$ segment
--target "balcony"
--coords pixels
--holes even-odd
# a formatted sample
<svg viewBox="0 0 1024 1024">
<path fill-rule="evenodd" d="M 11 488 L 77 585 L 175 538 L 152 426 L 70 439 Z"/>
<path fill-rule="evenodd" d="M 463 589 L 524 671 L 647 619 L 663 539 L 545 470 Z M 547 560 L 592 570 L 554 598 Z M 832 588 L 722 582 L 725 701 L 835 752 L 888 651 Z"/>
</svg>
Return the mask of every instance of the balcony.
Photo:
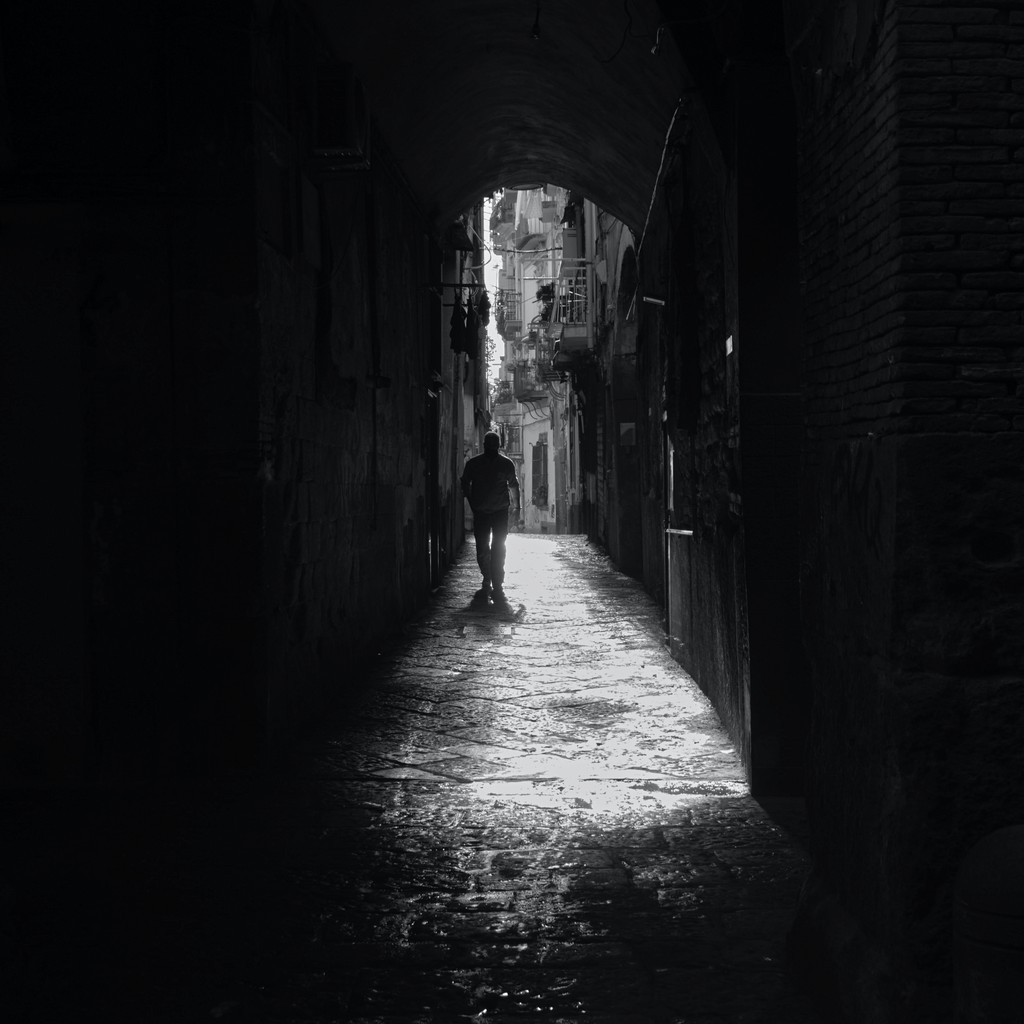
<svg viewBox="0 0 1024 1024">
<path fill-rule="evenodd" d="M 515 229 L 516 192 L 507 190 L 499 200 L 493 205 L 490 221 L 490 228 L 492 239 L 503 244 L 507 243 L 514 237 Z"/>
<path fill-rule="evenodd" d="M 521 292 L 508 289 L 497 289 L 495 319 L 498 332 L 507 340 L 517 339 L 523 334 L 522 303 Z"/>
<path fill-rule="evenodd" d="M 511 403 L 515 400 L 513 381 L 501 380 L 496 383 L 492 401 L 494 406 Z"/>
<path fill-rule="evenodd" d="M 537 401 L 549 397 L 548 381 L 542 366 L 534 361 L 524 361 L 514 367 L 514 392 L 516 399 L 522 402 Z"/>
<path fill-rule="evenodd" d="M 592 297 L 594 293 L 593 269 L 590 263 L 581 259 L 564 258 L 555 290 L 554 316 L 561 326 L 559 352 L 563 354 L 582 351 L 593 348 L 594 328 Z"/>
<path fill-rule="evenodd" d="M 529 332 L 516 347 L 518 357 L 514 367 L 514 389 L 516 398 L 521 401 L 538 400 L 550 396 L 549 384 L 561 379 L 561 371 L 554 366 L 563 331 L 563 324 L 535 321 L 530 326 Z"/>
</svg>

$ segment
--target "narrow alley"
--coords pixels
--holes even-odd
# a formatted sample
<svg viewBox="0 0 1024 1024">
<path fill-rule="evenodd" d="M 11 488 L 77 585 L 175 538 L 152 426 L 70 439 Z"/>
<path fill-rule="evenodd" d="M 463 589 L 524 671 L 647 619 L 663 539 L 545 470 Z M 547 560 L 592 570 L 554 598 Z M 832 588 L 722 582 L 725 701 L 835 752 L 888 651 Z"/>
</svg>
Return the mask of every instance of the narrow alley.
<svg viewBox="0 0 1024 1024">
<path fill-rule="evenodd" d="M 1024 85 L 1024 11 L 1020 0 L 613 0 L 112 2 L 0 4 L 0 335 L 5 343 L 5 630 L 0 657 L 0 1019 L 21 1022 L 347 1024 L 491 1021 L 827 1024 L 1021 1024 L 1024 933 L 998 930 L 1024 919 Z M 503 525 L 505 500 L 475 509 L 461 481 L 495 433 L 514 519 L 505 607 L 479 600 L 470 516 Z"/>
<path fill-rule="evenodd" d="M 398 649 L 385 654 L 359 702 L 338 711 L 300 746 L 287 770 L 261 793 L 211 791 L 148 826 L 139 808 L 82 811 L 77 837 L 66 813 L 24 823 L 25 839 L 49 834 L 53 847 L 34 853 L 35 884 L 13 879 L 20 893 L 32 891 L 34 935 L 18 934 L 25 1020 L 396 1022 L 531 1021 L 651 1024 L 758 1021 L 797 1024 L 812 1019 L 784 969 L 784 940 L 807 866 L 800 848 L 747 793 L 742 767 L 707 700 L 665 652 L 659 610 L 642 589 L 582 537 L 511 536 L 506 608 L 473 596 L 478 579 L 470 542 L 426 610 L 410 624 Z"/>
</svg>

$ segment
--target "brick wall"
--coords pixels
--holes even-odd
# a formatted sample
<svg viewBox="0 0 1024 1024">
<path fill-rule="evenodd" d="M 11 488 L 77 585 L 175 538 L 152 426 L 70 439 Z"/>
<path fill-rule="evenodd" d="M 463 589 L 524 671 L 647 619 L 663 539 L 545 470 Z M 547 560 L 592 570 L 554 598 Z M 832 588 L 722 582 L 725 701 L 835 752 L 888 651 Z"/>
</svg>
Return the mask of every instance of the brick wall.
<svg viewBox="0 0 1024 1024">
<path fill-rule="evenodd" d="M 1024 662 L 1024 638 L 1019 628 L 1020 596 L 1024 591 L 1024 278 L 1024 15 L 1017 4 L 996 2 L 959 6 L 920 2 L 900 4 L 896 71 L 899 92 L 900 320 L 892 363 L 899 497 L 894 535 L 896 552 L 891 651 L 898 718 L 910 738 L 901 745 L 898 770 L 904 810 L 894 839 L 891 871 L 901 890 L 907 941 L 918 967 L 941 971 L 949 964 L 948 931 L 953 879 L 966 850 L 990 830 L 1021 820 L 1013 809 L 1024 805 L 1024 754 L 1014 735 L 1024 718 L 1021 666 Z"/>
<path fill-rule="evenodd" d="M 897 87 L 893 66 L 897 42 L 896 25 L 891 11 L 880 28 L 870 64 L 834 83 L 822 82 L 805 108 L 799 173 L 801 204 L 801 248 L 805 342 L 804 373 L 807 395 L 807 425 L 811 438 L 827 440 L 860 437 L 879 429 L 892 410 L 888 387 L 889 361 L 897 319 L 898 225 Z M 808 72 L 814 83 L 828 76 L 814 68 Z"/>
<path fill-rule="evenodd" d="M 896 71 L 899 94 L 899 206 L 901 231 L 898 286 L 901 291 L 899 345 L 893 354 L 892 397 L 902 433 L 995 432 L 1024 429 L 1024 393 L 1019 386 L 1024 324 L 1024 15 L 1016 4 L 995 2 L 961 7 L 932 3 L 909 3 L 900 7 Z"/>
<path fill-rule="evenodd" d="M 809 805 L 818 827 L 816 862 L 840 893 L 870 921 L 883 915 L 887 895 L 876 883 L 887 874 L 875 836 L 891 831 L 895 809 L 888 786 L 884 752 L 892 740 L 884 703 L 889 597 L 893 559 L 892 526 L 887 511 L 894 489 L 892 458 L 882 436 L 893 407 L 887 383 L 898 318 L 897 275 L 899 267 L 898 203 L 897 84 L 893 65 L 898 41 L 894 5 L 888 4 L 867 54 L 857 68 L 834 71 L 821 48 L 796 54 L 796 83 L 802 100 L 799 174 L 801 271 L 804 326 L 805 447 L 802 458 L 803 540 L 801 595 L 804 642 L 810 662 L 813 703 Z"/>
<path fill-rule="evenodd" d="M 816 864 L 861 927 L 904 979 L 896 997 L 848 947 L 840 956 L 849 975 L 858 974 L 863 1004 L 909 1002 L 919 1015 L 948 981 L 951 884 L 960 859 L 981 834 L 1008 822 L 1008 806 L 1021 806 L 1021 754 L 1007 735 L 1007 722 L 1021 721 L 1020 631 L 1011 626 L 1021 591 L 1024 500 L 1020 409 L 1022 272 L 1021 13 L 1011 4 L 886 3 L 854 5 L 871 28 L 850 60 L 831 65 L 823 38 L 841 39 L 841 24 L 826 21 L 822 37 L 807 36 L 794 54 L 794 75 L 803 100 L 800 175 L 805 329 L 806 440 L 803 461 L 803 621 L 814 686 L 811 802 Z"/>
</svg>

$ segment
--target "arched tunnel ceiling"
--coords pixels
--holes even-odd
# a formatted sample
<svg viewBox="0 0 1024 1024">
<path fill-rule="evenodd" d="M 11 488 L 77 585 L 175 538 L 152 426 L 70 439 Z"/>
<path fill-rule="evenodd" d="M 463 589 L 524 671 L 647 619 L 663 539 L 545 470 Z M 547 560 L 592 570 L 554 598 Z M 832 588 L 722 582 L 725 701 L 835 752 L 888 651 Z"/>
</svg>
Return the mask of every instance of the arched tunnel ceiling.
<svg viewBox="0 0 1024 1024">
<path fill-rule="evenodd" d="M 663 18 L 654 0 L 548 0 L 464 0 L 397 0 L 357 3 L 340 0 L 314 0 L 320 20 L 337 58 L 351 63 L 364 85 L 371 114 L 428 214 L 443 225 L 495 188 L 526 182 L 547 182 L 578 190 L 637 231 L 645 219 L 669 122 L 686 82 L 685 71 L 669 32 L 662 32 L 658 54 L 650 53 Z"/>
</svg>

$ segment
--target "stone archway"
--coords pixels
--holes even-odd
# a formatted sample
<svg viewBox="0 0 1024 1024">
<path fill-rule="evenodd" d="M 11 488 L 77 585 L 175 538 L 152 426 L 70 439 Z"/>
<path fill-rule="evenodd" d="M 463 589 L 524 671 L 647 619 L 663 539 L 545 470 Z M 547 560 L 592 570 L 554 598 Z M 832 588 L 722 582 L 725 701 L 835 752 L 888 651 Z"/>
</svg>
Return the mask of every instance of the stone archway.
<svg viewBox="0 0 1024 1024">
<path fill-rule="evenodd" d="M 491 190 L 521 182 L 551 181 L 586 195 L 636 231 L 642 226 L 658 173 L 662 142 L 679 97 L 693 85 L 670 33 L 663 30 L 667 17 L 654 0 L 632 0 L 626 9 L 618 0 L 598 0 L 588 4 L 544 3 L 537 8 L 520 0 L 502 0 L 474 5 L 397 0 L 384 4 L 356 4 L 314 0 L 313 6 L 335 60 L 349 61 L 363 84 L 371 116 L 382 131 L 429 218 L 443 225 Z"/>
</svg>

